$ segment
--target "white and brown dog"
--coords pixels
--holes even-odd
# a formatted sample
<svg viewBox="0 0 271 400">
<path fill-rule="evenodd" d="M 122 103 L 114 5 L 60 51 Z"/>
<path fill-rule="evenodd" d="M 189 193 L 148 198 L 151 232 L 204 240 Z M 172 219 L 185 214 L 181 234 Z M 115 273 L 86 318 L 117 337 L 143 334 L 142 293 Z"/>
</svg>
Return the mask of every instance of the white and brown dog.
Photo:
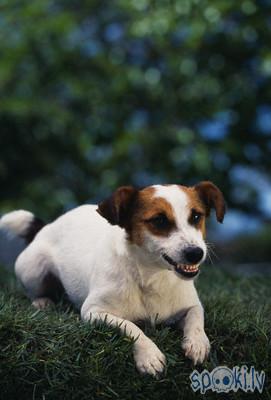
<svg viewBox="0 0 271 400">
<path fill-rule="evenodd" d="M 182 342 L 182 347 L 185 353 L 194 363 L 203 362 L 210 350 L 210 344 L 204 330 L 204 320 L 203 309 L 194 286 L 194 279 L 199 272 L 199 265 L 205 260 L 207 249 L 204 239 L 205 235 L 205 218 L 209 215 L 211 207 L 215 209 L 217 220 L 222 223 L 225 212 L 225 205 L 222 193 L 213 183 L 205 181 L 191 187 L 176 185 L 156 185 L 139 190 L 132 187 L 121 187 L 108 199 L 97 205 L 84 205 L 66 213 L 54 222 L 43 227 L 41 223 L 31 213 L 24 211 L 17 211 L 4 215 L 0 221 L 0 262 L 11 263 L 16 260 L 15 269 L 18 278 L 36 307 L 42 308 L 54 299 L 57 289 L 63 287 L 69 298 L 80 310 L 82 319 L 86 321 L 103 321 L 107 324 L 119 327 L 124 334 L 134 339 L 134 356 L 136 365 L 139 371 L 155 375 L 163 370 L 165 363 L 165 356 L 134 322 L 139 320 L 162 321 L 177 321 L 184 334 Z"/>
</svg>

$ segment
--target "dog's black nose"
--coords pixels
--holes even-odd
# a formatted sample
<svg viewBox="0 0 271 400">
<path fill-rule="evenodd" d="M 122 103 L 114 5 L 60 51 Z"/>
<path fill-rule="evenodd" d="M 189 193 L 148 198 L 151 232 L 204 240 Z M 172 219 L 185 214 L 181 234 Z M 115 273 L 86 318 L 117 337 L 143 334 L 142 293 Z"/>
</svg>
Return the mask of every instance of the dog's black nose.
<svg viewBox="0 0 271 400">
<path fill-rule="evenodd" d="M 195 264 L 201 261 L 203 257 L 204 253 L 202 249 L 199 247 L 193 246 L 189 246 L 191 247 L 187 247 L 184 251 L 184 256 L 186 260 L 189 264 Z"/>
</svg>

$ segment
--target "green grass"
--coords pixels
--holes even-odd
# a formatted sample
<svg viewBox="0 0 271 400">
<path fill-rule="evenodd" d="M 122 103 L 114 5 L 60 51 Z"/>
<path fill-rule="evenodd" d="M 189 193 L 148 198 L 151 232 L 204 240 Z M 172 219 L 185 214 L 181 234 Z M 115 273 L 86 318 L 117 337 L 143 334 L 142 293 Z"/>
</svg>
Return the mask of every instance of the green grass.
<svg viewBox="0 0 271 400">
<path fill-rule="evenodd" d="M 22 292 L 17 288 L 13 278 L 1 271 L 0 301 L 0 399 L 61 399 L 155 399 L 225 398 L 209 391 L 204 395 L 192 393 L 189 376 L 193 369 L 190 361 L 184 358 L 181 349 L 181 334 L 174 330 L 161 326 L 157 328 L 146 327 L 145 331 L 166 355 L 168 363 L 166 373 L 158 380 L 148 376 L 140 376 L 135 368 L 132 356 L 132 340 L 121 337 L 116 330 L 102 326 L 92 326 L 81 322 L 77 313 L 66 305 L 58 305 L 56 309 L 43 312 L 34 311 Z M 236 365 L 253 365 L 259 370 L 264 370 L 266 374 L 266 384 L 262 394 L 247 394 L 241 391 L 229 394 L 227 398 L 241 399 L 246 398 L 271 399 L 270 377 L 271 373 L 270 341 L 271 315 L 271 300 L 270 295 L 271 279 L 257 278 L 236 278 L 219 271 L 214 267 L 205 267 L 197 284 L 206 311 L 206 331 L 212 344 L 211 358 L 198 370 L 206 369 L 211 370 L 218 365 L 225 365 L 231 368 Z"/>
</svg>

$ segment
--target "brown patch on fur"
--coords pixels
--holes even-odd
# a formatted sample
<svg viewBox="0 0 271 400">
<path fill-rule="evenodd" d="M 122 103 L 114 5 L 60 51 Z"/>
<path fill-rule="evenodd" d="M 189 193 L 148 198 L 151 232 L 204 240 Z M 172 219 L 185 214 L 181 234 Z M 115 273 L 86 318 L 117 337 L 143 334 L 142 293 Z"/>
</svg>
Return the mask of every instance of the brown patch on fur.
<svg viewBox="0 0 271 400">
<path fill-rule="evenodd" d="M 222 192 L 212 182 L 208 181 L 204 181 L 194 186 L 194 189 L 205 206 L 206 208 L 206 215 L 209 216 L 211 208 L 215 209 L 216 213 L 216 217 L 218 222 L 222 223 L 225 215 L 226 209 L 225 201 Z"/>
<path fill-rule="evenodd" d="M 113 225 L 117 225 L 128 230 L 130 229 L 131 217 L 134 208 L 134 204 L 136 200 L 139 190 L 131 186 L 122 186 L 115 191 L 110 197 L 99 204 L 98 207 L 97 212 L 109 222 Z"/>
<path fill-rule="evenodd" d="M 128 236 L 129 240 L 140 245 L 143 241 L 144 232 L 147 230 L 153 234 L 157 236 L 166 237 L 176 228 L 176 224 L 173 210 L 171 204 L 164 199 L 160 197 L 154 197 L 155 189 L 151 186 L 139 191 L 134 207 L 131 224 L 131 228 L 128 232 Z M 165 226 L 161 228 L 157 227 L 153 220 L 160 215 L 165 216 L 168 222 Z"/>
<path fill-rule="evenodd" d="M 140 190 L 130 186 L 124 186 L 117 189 L 110 197 L 99 204 L 97 211 L 104 218 L 113 225 L 118 225 L 126 230 L 130 241 L 139 245 L 143 244 L 144 233 L 147 230 L 154 235 L 162 237 L 168 237 L 170 233 L 176 229 L 176 225 L 174 211 L 170 203 L 161 197 L 154 197 L 155 187 L 148 187 Z M 206 233 L 205 220 L 209 215 L 212 207 L 216 210 L 217 221 L 222 222 L 225 214 L 225 204 L 223 196 L 221 192 L 212 182 L 204 181 L 193 187 L 179 186 L 181 190 L 187 194 L 189 201 L 189 207 L 191 211 L 189 217 L 189 222 L 202 232 L 204 238 Z M 196 212 L 202 215 L 197 222 L 194 218 Z"/>
<path fill-rule="evenodd" d="M 165 199 L 157 197 L 153 197 L 155 190 L 153 187 L 149 187 L 139 190 L 131 186 L 125 186 L 117 189 L 110 197 L 99 204 L 98 207 L 97 212 L 109 222 L 113 225 L 118 225 L 126 230 L 130 241 L 138 244 L 142 244 L 144 232 L 147 230 L 153 234 L 158 236 L 167 237 L 176 226 L 173 210 L 171 206 Z M 164 227 L 158 227 L 152 219 L 159 215 L 163 215 L 166 216 L 168 222 Z"/>
<path fill-rule="evenodd" d="M 192 214 L 192 210 L 193 210 L 203 215 L 202 216 L 202 217 L 198 224 L 195 227 L 201 231 L 204 238 L 206 235 L 206 215 L 207 217 L 206 211 L 206 207 L 202 201 L 194 187 L 192 187 L 180 186 L 181 190 L 182 190 L 187 194 L 189 201 L 189 207 Z"/>
</svg>

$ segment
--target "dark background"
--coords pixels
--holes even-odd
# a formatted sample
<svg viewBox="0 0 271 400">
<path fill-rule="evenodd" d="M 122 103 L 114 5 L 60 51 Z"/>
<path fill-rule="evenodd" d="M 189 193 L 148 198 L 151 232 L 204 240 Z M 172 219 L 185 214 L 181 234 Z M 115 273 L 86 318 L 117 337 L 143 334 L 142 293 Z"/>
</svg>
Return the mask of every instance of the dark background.
<svg viewBox="0 0 271 400">
<path fill-rule="evenodd" d="M 1 1 L 0 15 L 0 213 L 17 208 L 25 208 L 31 210 L 46 220 L 51 220 L 61 213 L 81 203 L 98 201 L 122 184 L 146 185 L 162 182 L 193 184 L 203 179 L 209 179 L 216 183 L 225 194 L 229 211 L 222 229 L 211 228 L 210 240 L 220 240 L 219 256 L 239 263 L 250 262 L 269 262 L 271 257 L 270 237 L 271 199 L 271 1 L 195 0 L 161 1 L 131 0 L 103 1 L 99 0 L 63 1 L 37 0 Z"/>
</svg>

